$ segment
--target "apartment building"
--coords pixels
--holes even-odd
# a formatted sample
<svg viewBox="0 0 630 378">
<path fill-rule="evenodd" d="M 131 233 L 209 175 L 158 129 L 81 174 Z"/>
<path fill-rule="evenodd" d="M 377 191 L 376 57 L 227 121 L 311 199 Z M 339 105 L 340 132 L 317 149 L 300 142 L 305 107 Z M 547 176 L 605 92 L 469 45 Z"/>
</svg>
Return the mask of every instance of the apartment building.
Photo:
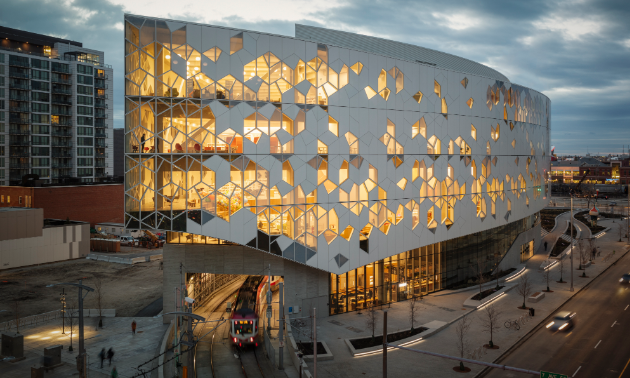
<svg viewBox="0 0 630 378">
<path fill-rule="evenodd" d="M 34 174 L 45 183 L 57 183 L 65 177 L 80 177 L 82 182 L 100 182 L 113 174 L 113 72 L 111 66 L 104 63 L 104 52 L 83 47 L 82 43 L 0 26 L 0 185 L 19 185 L 25 175 Z"/>
</svg>

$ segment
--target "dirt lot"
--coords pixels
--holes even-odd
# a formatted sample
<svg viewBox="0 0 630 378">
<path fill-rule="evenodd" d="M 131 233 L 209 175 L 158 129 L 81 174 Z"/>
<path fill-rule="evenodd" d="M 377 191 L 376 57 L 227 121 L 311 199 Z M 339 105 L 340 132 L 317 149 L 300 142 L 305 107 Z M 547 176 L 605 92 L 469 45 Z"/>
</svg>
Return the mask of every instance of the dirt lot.
<svg viewBox="0 0 630 378">
<path fill-rule="evenodd" d="M 75 260 L 4 271 L 0 271 L 0 310 L 8 310 L 0 313 L 0 323 L 13 318 L 15 301 L 19 301 L 19 316 L 23 317 L 60 309 L 60 295 L 62 287 L 47 288 L 48 283 L 75 282 L 79 279 L 83 279 L 83 284 L 95 288 L 95 276 L 102 280 L 102 308 L 116 308 L 116 316 L 133 316 L 139 311 L 162 296 L 162 272 L 159 268 L 159 261 L 132 265 L 127 265 L 80 259 Z M 84 300 L 84 308 L 97 308 L 95 292 L 91 292 Z M 66 285 L 66 302 L 77 301 L 77 289 Z"/>
</svg>

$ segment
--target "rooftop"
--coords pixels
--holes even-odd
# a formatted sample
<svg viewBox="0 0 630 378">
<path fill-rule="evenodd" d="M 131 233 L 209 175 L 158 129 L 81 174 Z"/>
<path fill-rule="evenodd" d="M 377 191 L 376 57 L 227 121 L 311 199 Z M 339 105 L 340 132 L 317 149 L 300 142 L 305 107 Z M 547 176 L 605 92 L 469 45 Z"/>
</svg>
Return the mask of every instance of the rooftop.
<svg viewBox="0 0 630 378">
<path fill-rule="evenodd" d="M 52 46 L 56 43 L 61 43 L 70 44 L 75 46 L 82 47 L 82 43 L 74 41 L 31 32 L 0 26 L 0 39 L 8 39 L 20 42 L 27 43 L 33 43 L 39 45 L 48 46 Z"/>
</svg>

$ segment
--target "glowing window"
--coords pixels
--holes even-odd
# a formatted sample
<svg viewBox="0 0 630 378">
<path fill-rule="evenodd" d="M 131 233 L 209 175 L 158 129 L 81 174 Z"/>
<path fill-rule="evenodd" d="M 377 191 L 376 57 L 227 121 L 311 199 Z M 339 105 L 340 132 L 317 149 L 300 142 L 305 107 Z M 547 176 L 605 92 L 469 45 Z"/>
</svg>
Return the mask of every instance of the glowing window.
<svg viewBox="0 0 630 378">
<path fill-rule="evenodd" d="M 438 96 L 439 98 L 443 97 L 441 95 L 441 87 L 439 83 L 438 82 L 434 80 L 434 91 Z"/>
<path fill-rule="evenodd" d="M 239 33 L 230 38 L 230 55 L 231 55 L 237 52 L 242 49 L 243 45 L 243 33 Z"/>
<path fill-rule="evenodd" d="M 477 131 L 475 127 L 471 123 L 471 135 L 474 140 L 477 140 Z"/>
<path fill-rule="evenodd" d="M 329 131 L 330 131 L 336 136 L 338 136 L 339 126 L 338 122 L 333 118 L 329 116 Z"/>
<path fill-rule="evenodd" d="M 358 75 L 360 75 L 361 72 L 363 67 L 363 64 L 359 62 L 356 63 L 350 67 L 352 71 L 356 73 Z"/>
</svg>

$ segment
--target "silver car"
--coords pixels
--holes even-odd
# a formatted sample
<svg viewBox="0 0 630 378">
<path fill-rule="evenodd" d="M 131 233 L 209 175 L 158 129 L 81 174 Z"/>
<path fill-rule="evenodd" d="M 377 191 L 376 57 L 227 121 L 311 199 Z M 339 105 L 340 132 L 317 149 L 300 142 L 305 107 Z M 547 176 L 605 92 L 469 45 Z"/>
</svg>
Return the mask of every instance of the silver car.
<svg viewBox="0 0 630 378">
<path fill-rule="evenodd" d="M 619 281 L 621 283 L 626 283 L 626 284 L 630 283 L 630 273 L 625 273 Z"/>
<path fill-rule="evenodd" d="M 576 313 L 572 313 L 568 311 L 562 311 L 557 313 L 549 324 L 545 327 L 551 331 L 566 331 L 572 328 L 575 324 L 575 317 Z"/>
</svg>

